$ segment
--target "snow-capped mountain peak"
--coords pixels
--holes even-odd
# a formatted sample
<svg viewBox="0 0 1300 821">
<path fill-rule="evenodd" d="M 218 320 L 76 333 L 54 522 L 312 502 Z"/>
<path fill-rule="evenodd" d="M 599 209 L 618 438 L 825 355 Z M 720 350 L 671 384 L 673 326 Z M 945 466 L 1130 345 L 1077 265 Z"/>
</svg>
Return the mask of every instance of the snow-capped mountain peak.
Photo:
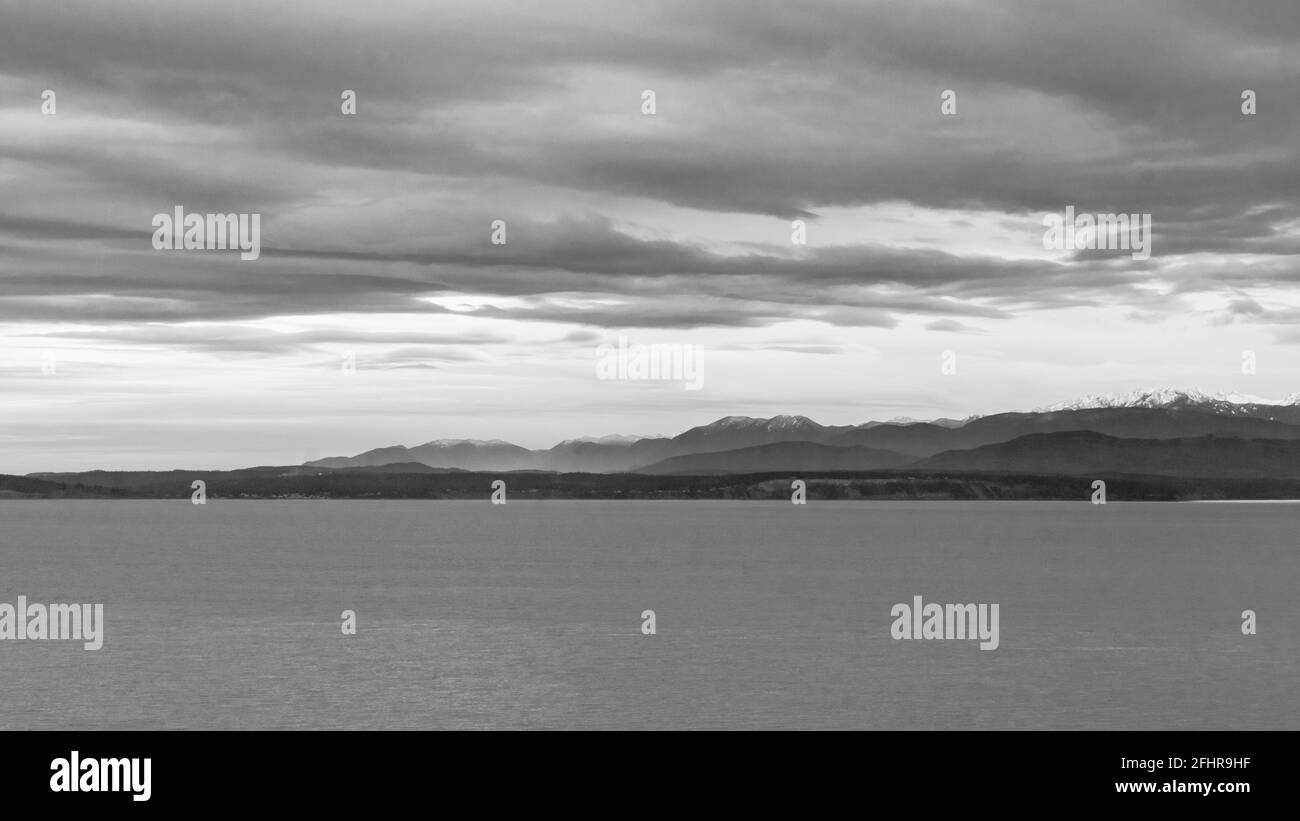
<svg viewBox="0 0 1300 821">
<path fill-rule="evenodd" d="M 1160 388 L 1156 389 L 1141 389 L 1122 394 L 1088 395 L 1072 400 L 1036 409 L 1035 412 L 1048 412 L 1108 408 L 1154 408 L 1159 409 L 1190 406 L 1204 408 L 1215 412 L 1231 414 L 1246 406 L 1291 406 L 1300 405 L 1300 393 L 1293 393 L 1281 400 L 1267 398 L 1232 392 L 1222 392 L 1210 393 L 1193 389 Z"/>
<path fill-rule="evenodd" d="M 707 427 L 718 429 L 752 429 L 759 428 L 775 431 L 810 427 L 819 429 L 823 426 L 805 416 L 793 415 L 778 415 L 768 419 L 745 416 L 727 416 L 716 421 Z"/>
</svg>

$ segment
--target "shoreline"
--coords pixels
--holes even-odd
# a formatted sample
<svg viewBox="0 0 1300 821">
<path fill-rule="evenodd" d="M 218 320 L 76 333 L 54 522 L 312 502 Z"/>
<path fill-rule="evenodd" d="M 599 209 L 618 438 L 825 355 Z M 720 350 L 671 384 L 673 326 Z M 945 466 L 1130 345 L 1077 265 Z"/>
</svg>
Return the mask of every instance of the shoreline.
<svg viewBox="0 0 1300 821">
<path fill-rule="evenodd" d="M 677 475 L 504 472 L 393 473 L 268 467 L 232 471 L 105 472 L 19 477 L 0 474 L 0 499 L 83 498 L 121 499 L 252 500 L 328 499 L 495 500 L 749 500 L 825 502 L 830 501 L 1080 501 L 1257 502 L 1300 502 L 1300 479 L 1222 478 L 1105 475 L 1093 476 L 970 472 L 795 472 L 713 475 Z M 1104 494 L 1094 491 L 1097 481 L 1104 482 Z"/>
</svg>

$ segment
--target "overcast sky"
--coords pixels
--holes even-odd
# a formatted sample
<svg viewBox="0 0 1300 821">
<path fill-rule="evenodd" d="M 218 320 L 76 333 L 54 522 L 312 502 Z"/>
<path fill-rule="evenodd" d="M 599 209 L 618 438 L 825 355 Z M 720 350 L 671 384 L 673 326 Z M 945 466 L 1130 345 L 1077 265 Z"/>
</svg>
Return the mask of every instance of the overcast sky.
<svg viewBox="0 0 1300 821">
<path fill-rule="evenodd" d="M 217 468 L 286 463 L 438 438 L 498 438 L 537 448 L 582 435 L 674 433 L 725 415 L 803 414 L 830 425 L 1028 409 L 1085 394 L 1168 386 L 1280 396 L 1300 389 L 1300 2 L 781 2 L 151 3 L 62 1 L 0 4 L 0 473 L 99 468 Z M 152 217 L 181 205 L 187 212 L 260 213 L 263 254 L 254 262 L 220 251 L 154 251 Z M 1152 255 L 1043 249 L 1044 215 L 1075 211 L 1152 214 Z M 703 385 L 596 379 L 597 346 L 628 341 L 704 346 Z M 807 245 L 791 244 L 792 220 L 806 222 Z M 507 244 L 492 245 L 490 223 L 505 220 Z M 357 92 L 355 116 L 340 111 L 344 89 Z M 1242 114 L 1242 90 L 1257 93 L 1256 114 Z M 1242 351 L 1254 351 L 1258 372 L 1242 374 Z M 955 91 L 956 114 L 940 111 L 945 89 Z M 941 372 L 942 352 L 956 354 L 956 373 Z M 655 114 L 643 114 L 643 90 L 655 91 Z M 44 90 L 55 92 L 55 114 L 41 112 Z"/>
</svg>

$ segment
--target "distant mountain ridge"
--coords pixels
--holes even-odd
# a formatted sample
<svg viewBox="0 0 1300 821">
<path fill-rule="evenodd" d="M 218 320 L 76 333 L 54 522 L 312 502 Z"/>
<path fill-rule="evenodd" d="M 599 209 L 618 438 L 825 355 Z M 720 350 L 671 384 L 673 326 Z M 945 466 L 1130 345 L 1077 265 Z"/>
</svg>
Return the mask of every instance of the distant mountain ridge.
<svg viewBox="0 0 1300 821">
<path fill-rule="evenodd" d="M 908 465 L 910 470 L 947 472 L 996 471 L 1020 474 L 1105 476 L 1163 476 L 1189 478 L 1264 478 L 1283 479 L 1300 478 L 1300 440 L 1239 439 L 1210 436 L 1169 439 L 1121 439 L 1086 430 L 1024 436 L 1010 441 L 962 451 L 949 451 Z"/>
<path fill-rule="evenodd" d="M 891 451 L 858 446 L 840 447 L 798 441 L 770 443 L 732 450 L 701 453 L 672 457 L 638 469 L 637 472 L 654 475 L 745 474 L 768 472 L 777 470 L 830 471 L 872 471 L 899 467 L 914 461 L 911 457 Z"/>
<path fill-rule="evenodd" d="M 459 468 L 467 470 L 511 470 L 532 467 L 533 452 L 519 446 L 497 440 L 484 441 L 474 440 L 435 440 L 414 447 L 394 446 L 375 449 L 352 457 L 334 457 L 308 462 L 306 466 L 334 468 L 378 467 L 389 464 L 414 462 L 437 468 Z"/>
<path fill-rule="evenodd" d="M 531 450 L 500 440 L 434 440 L 412 447 L 390 446 L 347 457 L 331 457 L 306 463 L 305 468 L 352 469 L 411 463 L 444 470 L 495 471 L 539 470 L 572 473 L 724 474 L 781 471 L 915 469 L 1008 470 L 1020 463 L 1030 472 L 1078 473 L 1080 464 L 1095 472 L 1110 464 L 1140 471 L 1142 465 L 1159 467 L 1154 475 L 1293 476 L 1287 461 L 1297 453 L 1288 443 L 1300 441 L 1300 393 L 1275 402 L 1241 394 L 1213 394 L 1192 390 L 1159 389 L 1104 396 L 1089 396 L 1029 412 L 1014 412 L 923 422 L 905 418 L 828 427 L 802 415 L 783 414 L 769 418 L 730 415 L 670 437 L 631 437 L 619 435 L 565 440 L 547 450 Z M 1084 457 L 1080 447 L 1106 451 L 1109 462 Z M 1245 461 L 1228 457 L 1225 450 L 1236 447 L 1245 455 Z M 1273 450 L 1243 443 L 1274 441 Z M 1141 443 L 1171 441 L 1179 443 L 1155 448 Z M 1071 433 L 1095 434 L 1094 438 L 1059 435 Z M 1019 443 L 1012 449 L 991 447 Z"/>
<path fill-rule="evenodd" d="M 1293 422 L 1300 422 L 1300 393 L 1293 393 L 1283 399 L 1272 400 L 1250 395 L 1231 392 L 1206 393 L 1200 390 L 1160 389 L 1138 390 L 1123 394 L 1091 395 L 1037 409 L 1035 413 L 1105 408 L 1190 408 L 1223 415 L 1246 416 L 1273 419 L 1279 415 L 1290 418 Z"/>
</svg>

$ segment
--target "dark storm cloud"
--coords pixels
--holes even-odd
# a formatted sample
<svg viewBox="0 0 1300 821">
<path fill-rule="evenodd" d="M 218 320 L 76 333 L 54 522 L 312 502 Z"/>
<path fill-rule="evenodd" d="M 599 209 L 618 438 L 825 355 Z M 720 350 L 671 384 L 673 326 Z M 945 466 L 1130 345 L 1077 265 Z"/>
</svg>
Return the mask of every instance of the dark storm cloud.
<svg viewBox="0 0 1300 821">
<path fill-rule="evenodd" d="M 282 354 L 324 349 L 336 350 L 341 347 L 395 344 L 408 346 L 394 351 L 417 351 L 422 358 L 473 359 L 477 356 L 449 349 L 509 344 L 511 340 L 502 335 L 479 332 L 442 333 L 415 331 L 368 332 L 347 330 L 279 332 L 253 326 L 194 324 L 190 325 L 150 325 L 131 327 L 97 328 L 92 331 L 64 330 L 31 335 L 35 339 L 92 339 L 102 344 L 130 346 L 134 348 L 149 347 L 225 353 Z"/>
<path fill-rule="evenodd" d="M 163 253 L 141 250 L 143 239 L 122 231 L 46 220 L 0 220 L 0 233 L 52 239 L 102 239 L 118 252 L 107 256 L 90 243 L 71 264 L 47 260 L 44 251 L 16 248 L 10 259 L 19 263 L 0 298 L 0 320 L 153 321 L 232 320 L 317 313 L 438 312 L 425 297 L 469 292 L 493 296 L 532 298 L 536 304 L 517 309 L 488 306 L 464 313 L 482 317 L 585 323 L 601 326 L 754 327 L 791 318 L 816 319 L 831 324 L 891 327 L 893 312 L 1002 319 L 1012 308 L 1099 304 L 1123 289 L 1133 302 L 1148 298 L 1133 288 L 1143 280 L 1127 261 L 1101 258 L 1073 263 L 957 255 L 934 250 L 861 245 L 722 253 L 687 244 L 630 237 L 600 219 L 547 225 L 522 223 L 516 230 L 521 239 L 499 248 L 485 243 L 402 252 L 285 250 L 266 247 L 258 264 L 241 263 L 236 255 Z M 619 297 L 618 306 L 555 306 L 536 301 L 555 292 Z"/>
<path fill-rule="evenodd" d="M 1114 303 L 1155 309 L 1159 300 L 1136 287 L 1172 256 L 1193 254 L 1297 256 L 1294 222 L 1300 203 L 1300 15 L 1294 2 L 1045 4 L 1001 3 L 709 3 L 496 5 L 223 4 L 219 7 L 131 3 L 8 4 L 0 32 L 0 106 L 30 108 L 25 134 L 47 127 L 34 112 L 41 88 L 59 90 L 61 127 L 93 112 L 106 126 L 102 138 L 57 141 L 0 138 L 0 160 L 32 196 L 0 204 L 0 238 L 11 252 L 0 263 L 0 321 L 121 322 L 246 319 L 286 313 L 441 311 L 419 298 L 455 292 L 538 298 L 523 307 L 482 306 L 472 315 L 621 327 L 762 326 L 792 318 L 889 328 L 903 312 L 931 316 L 936 331 L 967 327 L 953 316 L 997 319 L 1017 310 Z M 454 181 L 458 192 L 542 186 L 563 202 L 614 195 L 727 214 L 813 219 L 830 207 L 894 203 L 1021 214 L 1029 224 L 1070 204 L 1082 211 L 1151 212 L 1157 229 L 1153 260 L 1146 265 L 1080 254 L 1062 263 L 885 247 L 868 235 L 855 245 L 726 253 L 684 240 L 638 238 L 597 217 L 571 213 L 553 222 L 512 215 L 510 244 L 497 249 L 482 242 L 489 202 L 442 203 L 426 222 L 450 227 L 434 241 L 413 240 L 386 220 L 385 197 L 439 191 Z M 264 261 L 251 267 L 223 258 L 149 253 L 149 216 L 176 203 L 201 211 L 267 211 Z M 1180 291 L 1260 280 L 1296 281 L 1296 265 L 1180 271 Z M 342 236 L 336 222 L 297 215 L 348 200 L 348 169 L 378 174 L 354 207 L 365 236 Z M 663 127 L 638 129 L 637 96 L 644 87 L 660 88 Z M 559 293 L 613 296 L 613 305 L 556 305 L 540 298 Z M 338 116 L 342 88 L 359 92 L 359 117 Z M 958 90 L 958 117 L 940 116 L 938 91 Z M 1239 93 L 1246 87 L 1259 93 L 1259 113 L 1241 116 Z M 35 196 L 52 180 L 80 187 L 77 195 Z M 627 78 L 625 99 L 603 96 L 611 77 Z M 1045 127 L 1056 117 L 1081 125 L 1065 134 Z M 116 133 L 112 118 L 143 127 Z M 617 118 L 618 128 L 592 127 L 601 118 Z"/>
</svg>

